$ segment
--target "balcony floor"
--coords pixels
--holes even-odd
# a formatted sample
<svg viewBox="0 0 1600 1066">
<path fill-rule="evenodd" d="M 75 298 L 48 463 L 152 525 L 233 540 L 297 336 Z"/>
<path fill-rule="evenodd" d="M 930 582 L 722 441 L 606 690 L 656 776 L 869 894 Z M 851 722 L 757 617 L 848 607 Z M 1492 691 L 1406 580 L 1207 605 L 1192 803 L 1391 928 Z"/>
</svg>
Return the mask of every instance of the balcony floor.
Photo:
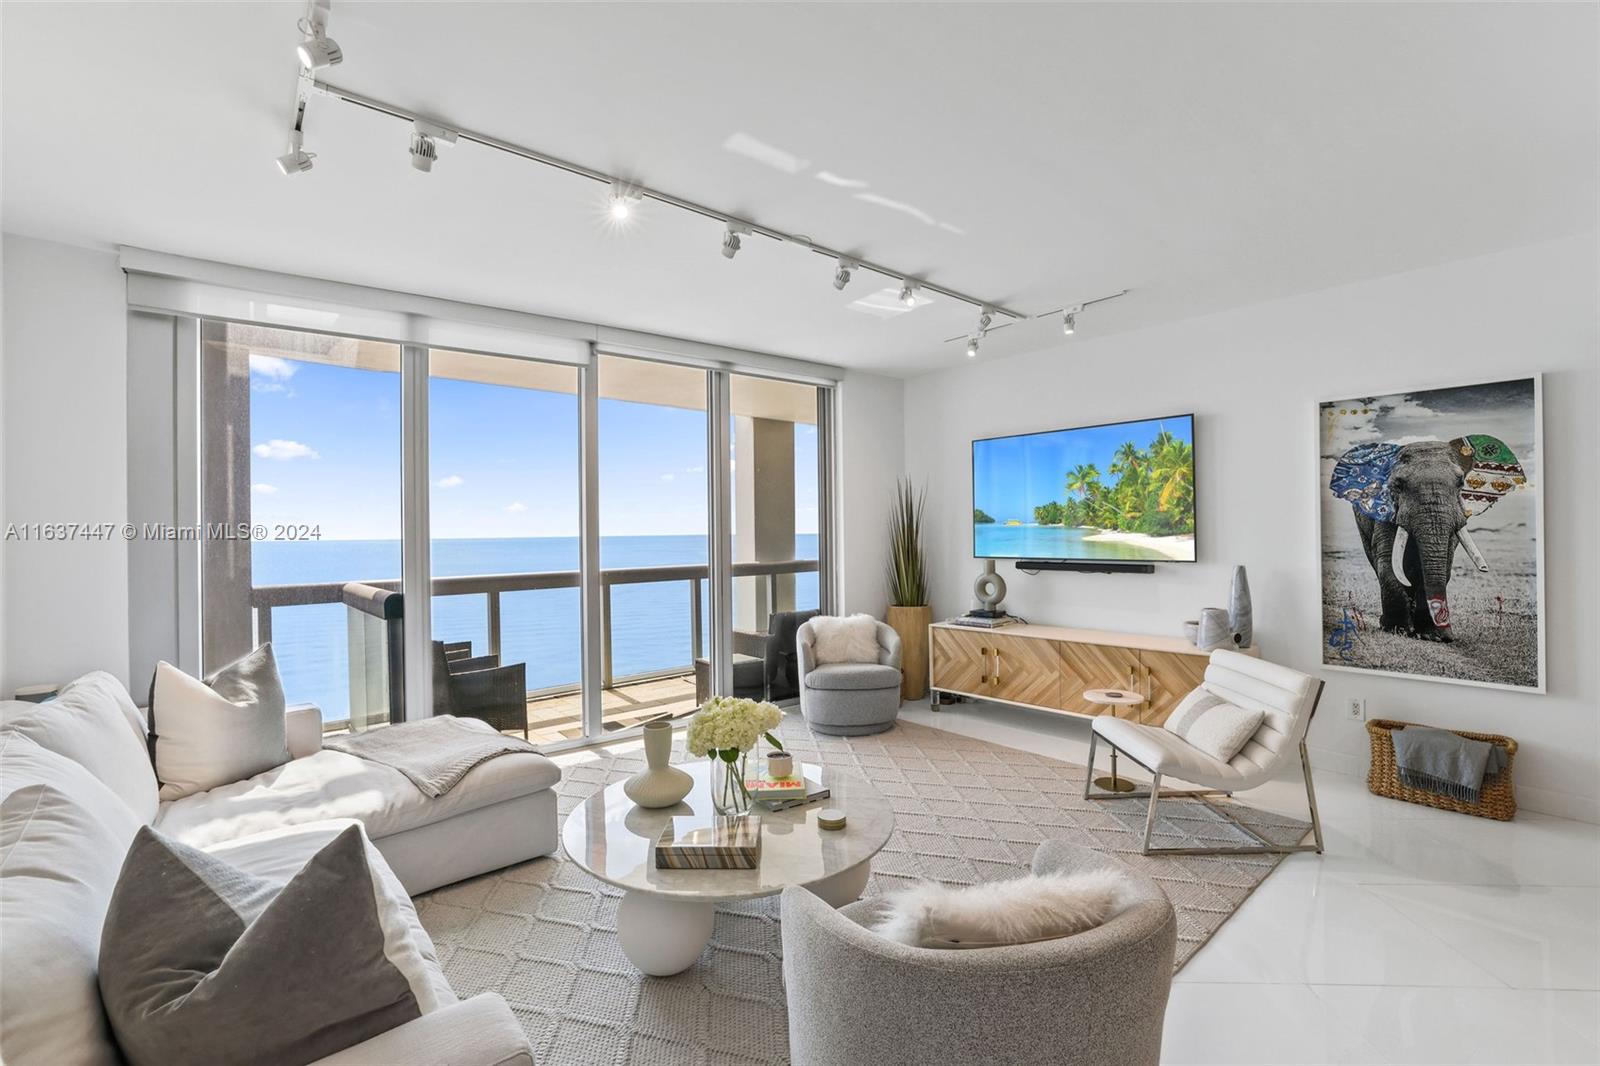
<svg viewBox="0 0 1600 1066">
<path fill-rule="evenodd" d="M 603 722 L 609 731 L 630 727 L 660 715 L 678 715 L 693 710 L 696 705 L 693 674 L 620 684 L 602 692 Z M 580 694 L 572 693 L 528 700 L 529 741 L 540 744 L 583 737 Z"/>
</svg>

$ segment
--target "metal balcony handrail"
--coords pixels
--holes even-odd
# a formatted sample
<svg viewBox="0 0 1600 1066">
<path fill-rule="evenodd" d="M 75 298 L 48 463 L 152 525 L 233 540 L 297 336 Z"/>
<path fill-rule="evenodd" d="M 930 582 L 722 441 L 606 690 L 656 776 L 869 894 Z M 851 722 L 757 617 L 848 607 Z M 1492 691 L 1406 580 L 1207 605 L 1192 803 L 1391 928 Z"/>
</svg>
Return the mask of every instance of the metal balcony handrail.
<svg viewBox="0 0 1600 1066">
<path fill-rule="evenodd" d="M 602 659 L 602 687 L 609 688 L 618 680 L 612 675 L 611 590 L 614 586 L 682 581 L 689 584 L 691 646 L 693 659 L 703 657 L 702 630 L 703 607 L 700 581 L 710 579 L 708 563 L 601 569 Z M 579 587 L 580 571 L 563 570 L 519 573 L 433 577 L 433 596 L 486 595 L 488 654 L 501 654 L 501 594 L 515 592 Z M 343 602 L 343 591 L 350 581 L 254 586 L 249 601 L 256 614 L 256 640 L 262 644 L 272 640 L 272 612 L 274 608 Z M 780 575 L 816 572 L 820 567 L 815 558 L 769 562 L 735 562 L 732 567 L 733 578 L 766 577 L 769 611 L 777 601 L 777 580 Z M 399 591 L 401 583 L 398 579 L 359 581 L 378 590 Z M 667 676 L 692 670 L 692 662 L 680 670 L 658 671 L 646 676 Z"/>
</svg>

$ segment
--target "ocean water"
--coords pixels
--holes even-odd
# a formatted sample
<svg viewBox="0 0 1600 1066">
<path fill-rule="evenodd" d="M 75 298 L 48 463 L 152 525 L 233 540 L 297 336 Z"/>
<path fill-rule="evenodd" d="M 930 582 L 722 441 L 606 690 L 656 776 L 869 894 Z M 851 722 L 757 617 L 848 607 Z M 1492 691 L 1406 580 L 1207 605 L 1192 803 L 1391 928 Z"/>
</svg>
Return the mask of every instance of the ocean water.
<svg viewBox="0 0 1600 1066">
<path fill-rule="evenodd" d="M 275 608 L 272 621 L 274 650 L 289 701 L 316 701 L 329 721 L 348 715 L 347 607 L 338 603 Z M 615 678 L 691 666 L 692 658 L 690 591 L 687 580 L 612 587 L 612 670 Z M 579 591 L 575 588 L 501 593 L 502 663 L 525 662 L 529 690 L 579 683 L 581 635 Z M 402 546 L 398 540 L 256 542 L 251 555 L 255 585 L 399 579 Z M 574 537 L 440 540 L 432 542 L 432 572 L 437 577 L 568 570 L 578 569 L 578 540 Z M 602 536 L 601 566 L 615 568 L 706 563 L 705 536 Z M 475 653 L 487 652 L 487 596 L 479 595 L 433 597 L 433 638 L 472 641 Z M 818 606 L 818 574 L 796 574 L 796 604 L 801 610 Z M 816 559 L 817 536 L 797 535 L 796 557 Z M 703 640 L 708 640 L 709 617 L 702 617 Z"/>
<path fill-rule="evenodd" d="M 1126 560 L 1159 561 L 1170 560 L 1169 556 L 1139 544 L 1121 541 L 1103 541 L 1085 540 L 1097 530 L 1076 527 L 988 524 L 975 525 L 975 556 L 979 558 L 1025 558 L 1087 560 Z"/>
</svg>

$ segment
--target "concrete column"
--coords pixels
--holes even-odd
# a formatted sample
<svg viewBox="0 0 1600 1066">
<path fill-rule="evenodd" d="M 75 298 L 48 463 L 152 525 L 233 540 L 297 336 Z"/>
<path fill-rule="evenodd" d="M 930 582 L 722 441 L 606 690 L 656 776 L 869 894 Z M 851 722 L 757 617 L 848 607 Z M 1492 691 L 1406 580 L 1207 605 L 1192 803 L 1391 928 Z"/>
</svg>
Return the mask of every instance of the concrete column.
<svg viewBox="0 0 1600 1066">
<path fill-rule="evenodd" d="M 202 522 L 225 522 L 232 529 L 251 523 L 250 466 L 250 415 L 248 351 L 241 346 L 220 344 L 222 327 L 209 326 L 202 343 L 201 376 L 202 431 L 204 435 L 201 462 Z M 201 547 L 202 639 L 202 668 L 210 672 L 233 661 L 255 647 L 250 591 L 252 586 L 252 541 L 247 537 L 204 537 Z"/>
<path fill-rule="evenodd" d="M 734 561 L 789 561 L 795 557 L 794 423 L 786 421 L 737 415 L 734 420 L 734 472 L 735 522 Z M 794 609 L 795 598 L 795 575 L 780 575 L 777 580 L 777 599 L 769 603 L 768 580 L 744 578 L 735 580 L 734 630 L 765 633 L 769 613 Z"/>
</svg>

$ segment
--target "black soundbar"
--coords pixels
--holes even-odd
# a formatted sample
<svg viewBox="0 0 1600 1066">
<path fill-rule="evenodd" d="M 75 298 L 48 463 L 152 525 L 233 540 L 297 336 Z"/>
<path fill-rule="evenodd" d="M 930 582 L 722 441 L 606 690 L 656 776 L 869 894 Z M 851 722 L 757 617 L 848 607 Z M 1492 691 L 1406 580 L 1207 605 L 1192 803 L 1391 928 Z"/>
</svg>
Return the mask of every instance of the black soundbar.
<svg viewBox="0 0 1600 1066">
<path fill-rule="evenodd" d="M 1040 559 L 1038 560 L 1019 560 L 1015 562 L 1016 569 L 1027 572 L 1050 571 L 1133 574 L 1152 574 L 1155 570 L 1154 563 L 1052 560 Z"/>
</svg>

